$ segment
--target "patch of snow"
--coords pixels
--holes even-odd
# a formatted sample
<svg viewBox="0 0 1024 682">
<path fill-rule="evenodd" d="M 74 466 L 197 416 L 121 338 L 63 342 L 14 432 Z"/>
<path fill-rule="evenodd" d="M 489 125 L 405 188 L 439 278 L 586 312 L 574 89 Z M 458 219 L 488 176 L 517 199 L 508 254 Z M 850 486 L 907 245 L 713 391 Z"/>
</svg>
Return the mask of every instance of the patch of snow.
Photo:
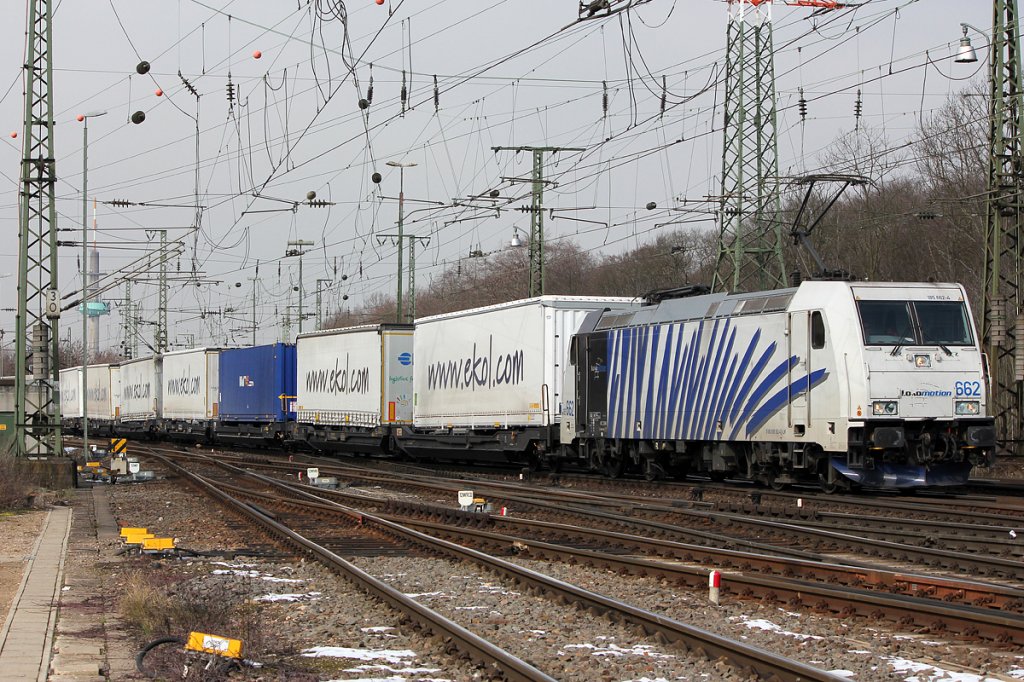
<svg viewBox="0 0 1024 682">
<path fill-rule="evenodd" d="M 246 577 L 253 578 L 258 577 L 262 574 L 257 570 L 242 570 L 234 569 L 230 570 L 220 569 L 216 569 L 212 571 L 212 575 L 234 575 L 240 577 Z"/>
<path fill-rule="evenodd" d="M 443 591 L 433 591 L 435 592 L 415 593 L 406 593 L 405 596 L 409 597 L 414 599 L 422 597 L 447 596 Z"/>
<path fill-rule="evenodd" d="M 639 656 L 660 659 L 674 659 L 676 656 L 655 651 L 653 647 L 648 645 L 635 645 L 631 647 L 621 647 L 613 643 L 603 646 L 588 643 L 584 644 L 568 645 L 563 649 L 587 649 L 591 650 L 591 655 L 596 656 L 611 656 L 615 657 L 630 656 Z M 560 651 L 559 654 L 565 654 L 565 651 Z"/>
<path fill-rule="evenodd" d="M 873 652 L 866 650 L 852 649 L 854 650 L 849 650 L 848 653 L 855 654 L 871 655 Z"/>
<path fill-rule="evenodd" d="M 384 660 L 389 663 L 401 663 L 402 659 L 415 658 L 416 652 L 409 650 L 384 650 L 342 647 L 318 646 L 303 650 L 301 655 L 305 657 L 329 657 L 371 661 L 376 660 Z"/>
<path fill-rule="evenodd" d="M 295 583 L 306 582 L 302 579 L 278 578 L 271 575 L 262 573 L 257 570 L 231 569 L 216 569 L 212 571 L 212 575 L 232 575 L 245 578 L 260 578 L 265 581 L 280 583 Z"/>
<path fill-rule="evenodd" d="M 770 621 L 763 619 L 755 619 L 751 620 L 742 621 L 741 624 L 753 629 L 759 629 L 802 640 L 820 640 L 825 639 L 821 636 L 809 635 L 784 630 L 778 625 Z"/>
<path fill-rule="evenodd" d="M 374 626 L 370 627 L 359 628 L 362 632 L 373 633 L 379 633 L 391 631 L 395 629 L 394 627 L 386 626 Z"/>
<path fill-rule="evenodd" d="M 322 594 L 319 592 L 311 592 L 309 593 L 291 593 L 269 594 L 263 595 L 254 599 L 257 602 L 293 602 L 307 600 L 314 600 Z"/>
<path fill-rule="evenodd" d="M 487 606 L 460 606 L 454 607 L 454 610 L 465 610 L 469 611 L 474 610 L 479 610 L 486 609 Z"/>
<path fill-rule="evenodd" d="M 1019 679 L 1024 679 L 1024 668 L 1015 668 L 1008 671 L 1007 675 L 1014 678 Z"/>
<path fill-rule="evenodd" d="M 440 668 L 418 668 L 412 667 L 400 668 L 396 668 L 386 665 L 361 665 L 355 667 L 346 669 L 345 672 L 361 672 L 382 671 L 390 673 L 405 674 L 420 674 L 441 672 Z"/>
<path fill-rule="evenodd" d="M 233 569 L 252 568 L 256 565 L 255 564 L 243 563 L 234 563 L 220 561 L 210 562 L 214 565 L 222 566 Z"/>
<path fill-rule="evenodd" d="M 520 596 L 519 592 L 508 590 L 501 586 L 490 583 L 481 583 L 477 592 L 479 593 L 505 595 Z"/>
<path fill-rule="evenodd" d="M 848 678 L 852 678 L 856 675 L 853 671 L 841 669 L 828 670 L 829 674 L 835 675 L 839 677 Z"/>
<path fill-rule="evenodd" d="M 986 677 L 972 673 L 966 673 L 949 670 L 929 664 L 898 657 L 882 657 L 893 670 L 900 674 L 913 673 L 904 680 L 908 682 L 996 682 L 995 678 Z"/>
</svg>

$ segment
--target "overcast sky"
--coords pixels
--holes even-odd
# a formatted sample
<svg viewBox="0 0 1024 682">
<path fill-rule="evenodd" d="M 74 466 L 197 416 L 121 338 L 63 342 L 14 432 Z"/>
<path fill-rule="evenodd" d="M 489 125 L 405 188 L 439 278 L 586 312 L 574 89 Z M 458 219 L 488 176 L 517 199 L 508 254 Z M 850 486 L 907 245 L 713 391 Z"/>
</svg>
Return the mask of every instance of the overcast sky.
<svg viewBox="0 0 1024 682">
<path fill-rule="evenodd" d="M 559 209 L 547 225 L 547 239 L 570 239 L 597 253 L 616 253 L 651 240 L 677 220 L 715 230 L 710 196 L 719 192 L 723 87 L 727 5 L 719 0 L 652 0 L 626 14 L 577 22 L 577 3 L 567 0 L 418 0 L 345 2 L 360 94 L 350 77 L 342 24 L 326 0 L 318 8 L 293 0 L 165 0 L 57 2 L 53 44 L 59 226 L 62 239 L 78 241 L 81 222 L 82 128 L 76 114 L 107 110 L 89 125 L 89 194 L 99 199 L 178 205 L 125 209 L 99 204 L 98 219 L 103 271 L 117 271 L 150 250 L 146 229 L 165 229 L 184 249 L 171 263 L 171 343 L 238 344 L 249 342 L 255 265 L 260 261 L 256 319 L 259 343 L 277 340 L 289 289 L 298 285 L 298 259 L 283 258 L 289 240 L 313 240 L 302 263 L 306 313 L 312 310 L 317 279 L 333 281 L 323 298 L 330 309 L 395 292 L 396 246 L 385 235 L 396 231 L 399 172 L 387 160 L 418 164 L 405 170 L 406 231 L 430 239 L 416 250 L 419 288 L 470 252 L 507 249 L 515 226 L 529 231 L 529 216 L 514 209 L 528 205 L 530 155 L 490 151 L 493 146 L 552 146 L 585 148 L 549 157 L 544 173 L 557 184 L 546 189 L 545 206 Z M 863 126 L 899 144 L 927 114 L 985 70 L 952 63 L 962 20 L 989 32 L 991 3 L 956 0 L 861 0 L 859 7 L 824 14 L 778 5 L 774 10 L 781 174 L 821 170 L 821 153 L 854 128 L 856 91 L 862 90 Z M 8 2 L 0 48 L 0 120 L 19 136 L 0 145 L 1 227 L 7 246 L 0 254 L 0 298 L 4 309 L 15 307 L 18 178 L 23 111 L 24 3 Z M 78 247 L 62 247 L 59 260 L 62 294 L 81 286 Z M 199 94 L 199 195 L 201 230 L 195 232 L 196 100 L 178 77 L 179 70 Z M 155 320 L 156 287 L 142 282 L 132 290 L 147 320 Z M 119 311 L 102 320 L 101 347 L 116 346 L 121 339 Z M 61 319 L 61 335 L 80 338 L 80 316 L 70 311 Z M 334 206 L 315 208 L 278 201 L 303 201 L 310 190 Z M 0 312 L 5 347 L 13 337 L 14 315 Z M 372 73 L 374 93 L 366 120 L 357 103 L 366 93 Z M 809 103 L 806 123 L 796 113 L 800 87 Z M 500 201 L 468 200 L 497 188 Z M 153 64 L 146 77 L 134 72 L 141 58 Z M 229 75 L 238 92 L 232 107 L 226 96 Z M 982 58 L 988 39 L 970 32 Z M 403 67 L 410 108 L 402 114 Z M 663 75 L 668 88 L 665 114 L 660 114 Z M 141 126 L 129 122 L 135 110 L 147 114 Z M 104 297 L 121 299 L 121 286 Z M 433 76 L 440 91 L 435 111 Z"/>
</svg>

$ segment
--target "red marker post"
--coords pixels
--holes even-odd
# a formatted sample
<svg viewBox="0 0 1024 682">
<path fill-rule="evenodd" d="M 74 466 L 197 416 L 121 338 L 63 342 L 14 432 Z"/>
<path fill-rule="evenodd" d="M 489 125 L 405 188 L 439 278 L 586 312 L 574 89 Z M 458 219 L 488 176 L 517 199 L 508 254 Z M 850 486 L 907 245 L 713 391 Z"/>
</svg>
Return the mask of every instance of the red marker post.
<svg viewBox="0 0 1024 682">
<path fill-rule="evenodd" d="M 709 574 L 709 599 L 714 605 L 718 606 L 719 604 L 721 580 L 721 573 L 717 570 L 712 570 Z"/>
</svg>

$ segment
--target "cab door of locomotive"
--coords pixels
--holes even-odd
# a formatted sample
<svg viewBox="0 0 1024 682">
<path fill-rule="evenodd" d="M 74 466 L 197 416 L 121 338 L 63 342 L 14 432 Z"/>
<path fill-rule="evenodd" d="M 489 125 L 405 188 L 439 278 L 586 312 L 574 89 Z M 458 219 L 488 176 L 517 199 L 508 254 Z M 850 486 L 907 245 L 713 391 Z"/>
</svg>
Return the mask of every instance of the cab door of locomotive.
<svg viewBox="0 0 1024 682">
<path fill-rule="evenodd" d="M 583 430 L 589 435 L 599 437 L 604 435 L 608 417 L 608 340 L 606 331 L 580 337 L 582 355 L 577 362 L 577 373 L 578 391 L 583 399 L 584 405 L 578 406 L 576 415 L 578 430 Z"/>
<path fill-rule="evenodd" d="M 813 367 L 812 354 L 812 311 L 796 311 L 788 314 L 788 356 L 797 360 L 790 364 L 787 379 L 790 392 L 788 407 L 788 426 L 796 436 L 803 436 L 810 422 L 811 401 L 809 393 L 809 376 Z"/>
</svg>

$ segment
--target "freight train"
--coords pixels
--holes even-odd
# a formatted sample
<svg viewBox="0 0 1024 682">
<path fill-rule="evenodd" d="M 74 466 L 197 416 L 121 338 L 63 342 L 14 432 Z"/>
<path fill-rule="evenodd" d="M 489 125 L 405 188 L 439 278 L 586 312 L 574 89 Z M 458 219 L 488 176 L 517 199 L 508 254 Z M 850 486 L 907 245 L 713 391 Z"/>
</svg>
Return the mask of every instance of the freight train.
<svg viewBox="0 0 1024 682">
<path fill-rule="evenodd" d="M 858 487 L 907 488 L 964 484 L 972 468 L 992 463 L 996 429 L 987 413 L 985 364 L 963 287 L 955 284 L 805 281 L 796 288 L 730 295 L 686 288 L 638 300 L 625 298 L 546 296 L 418 319 L 414 324 L 382 324 L 302 334 L 292 343 L 249 348 L 184 350 L 89 369 L 87 397 L 91 433 L 285 447 L 438 460 L 509 462 L 536 468 L 578 466 L 616 476 L 629 471 L 653 478 L 691 474 L 751 480 L 774 487 L 811 482 L 827 490 Z M 63 418 L 70 429 L 81 428 L 81 368 L 61 372 Z"/>
</svg>

